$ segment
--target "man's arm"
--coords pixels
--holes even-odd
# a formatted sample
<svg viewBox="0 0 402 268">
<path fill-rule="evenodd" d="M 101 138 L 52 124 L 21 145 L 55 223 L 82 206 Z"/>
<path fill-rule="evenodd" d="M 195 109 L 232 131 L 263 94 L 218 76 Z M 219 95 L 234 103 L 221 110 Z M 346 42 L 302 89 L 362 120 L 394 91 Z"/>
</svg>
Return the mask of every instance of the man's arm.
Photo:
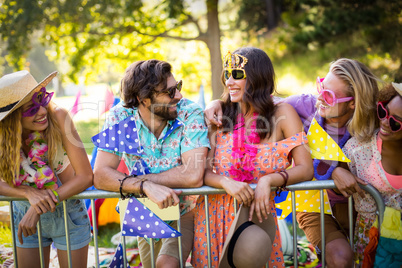
<svg viewBox="0 0 402 268">
<path fill-rule="evenodd" d="M 98 153 L 94 168 L 94 184 L 97 189 L 105 190 L 115 192 L 119 192 L 120 188 L 120 183 L 119 179 L 122 180 L 126 175 L 118 171 L 117 168 L 120 162 L 119 156 L 105 151 L 98 151 Z M 158 205 L 162 209 L 173 205 L 177 205 L 180 201 L 177 195 L 181 193 L 181 191 L 171 189 L 162 185 L 156 184 L 150 180 L 148 180 L 143 183 L 143 190 L 147 197 Z M 139 177 L 130 177 L 125 180 L 122 186 L 123 193 L 133 193 L 137 194 L 140 193 L 140 181 Z"/>
<path fill-rule="evenodd" d="M 203 185 L 203 181 L 205 166 L 206 159 L 208 148 L 206 147 L 198 147 L 200 148 L 193 149 L 183 153 L 181 156 L 182 164 L 166 171 L 156 174 L 149 174 L 141 176 L 140 177 L 159 184 L 174 188 L 185 188 L 200 187 Z"/>
</svg>

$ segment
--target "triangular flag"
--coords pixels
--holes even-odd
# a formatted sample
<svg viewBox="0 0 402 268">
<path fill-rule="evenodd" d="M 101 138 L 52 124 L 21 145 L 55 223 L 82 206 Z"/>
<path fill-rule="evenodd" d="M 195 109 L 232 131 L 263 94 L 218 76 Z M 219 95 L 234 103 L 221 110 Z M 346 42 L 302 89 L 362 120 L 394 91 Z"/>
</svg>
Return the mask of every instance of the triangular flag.
<svg viewBox="0 0 402 268">
<path fill-rule="evenodd" d="M 127 207 L 125 210 L 124 220 L 122 224 L 122 236 L 138 236 L 146 238 L 172 238 L 181 236 L 181 233 L 176 230 L 162 220 L 150 210 L 143 204 L 136 199 L 137 198 L 131 197 L 128 202 Z M 124 210 L 121 207 L 121 214 Z"/>
<path fill-rule="evenodd" d="M 71 114 L 73 115 L 77 114 L 80 109 L 81 109 L 80 104 L 80 102 L 81 90 L 78 90 L 74 104 L 71 110 L 70 111 Z"/>
<path fill-rule="evenodd" d="M 111 262 L 108 267 L 111 268 L 119 268 L 124 267 L 123 253 L 123 249 L 121 243 L 120 243 L 117 248 L 114 256 Z M 127 261 L 126 260 L 127 265 L 126 267 L 130 268 L 129 262 Z"/>
<path fill-rule="evenodd" d="M 329 135 L 318 123 L 316 119 L 314 118 L 311 123 L 307 136 L 311 155 L 313 159 L 328 160 L 343 162 L 351 162 L 344 154 L 339 146 Z"/>
<path fill-rule="evenodd" d="M 100 114 L 102 114 L 110 110 L 111 107 L 113 107 L 114 101 L 114 95 L 110 88 L 108 86 L 105 93 L 104 101 L 105 101 L 104 105 L 101 105 L 100 110 Z"/>
<path fill-rule="evenodd" d="M 92 143 L 99 148 L 111 150 L 118 152 L 136 155 L 141 155 L 143 151 L 140 145 L 136 124 L 133 117 L 129 117 L 120 122 L 108 128 L 92 137 Z"/>
<path fill-rule="evenodd" d="M 320 213 L 320 192 L 317 190 L 301 190 L 299 191 L 295 191 L 296 203 L 296 211 L 303 212 L 315 212 Z M 281 215 L 277 219 L 285 219 L 292 212 L 291 195 L 289 191 L 285 200 L 275 204 L 276 208 L 281 210 Z M 324 193 L 324 213 L 331 214 L 332 212 L 330 205 L 328 196 L 325 190 Z"/>
</svg>

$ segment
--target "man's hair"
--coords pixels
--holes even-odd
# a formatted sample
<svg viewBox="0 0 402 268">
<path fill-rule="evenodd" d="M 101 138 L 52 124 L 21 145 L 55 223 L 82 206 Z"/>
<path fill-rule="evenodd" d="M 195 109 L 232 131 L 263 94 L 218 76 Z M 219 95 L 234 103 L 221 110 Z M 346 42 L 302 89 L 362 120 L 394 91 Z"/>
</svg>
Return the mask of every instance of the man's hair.
<svg viewBox="0 0 402 268">
<path fill-rule="evenodd" d="M 379 79 L 363 64 L 359 61 L 345 58 L 341 58 L 331 63 L 330 72 L 343 81 L 349 86 L 349 95 L 354 97 L 355 104 L 355 108 L 353 116 L 349 122 L 348 126 L 348 130 L 353 137 L 362 142 L 367 141 L 371 138 L 379 124 L 376 114 L 376 103 L 378 95 L 378 83 Z"/>
<path fill-rule="evenodd" d="M 171 70 L 172 68 L 170 64 L 166 62 L 152 59 L 153 60 L 139 61 L 135 62 L 128 67 L 121 82 L 121 94 L 126 108 L 131 108 L 138 107 L 142 100 L 148 98 L 152 98 L 156 88 L 161 85 L 166 89 L 167 83 L 167 79 L 172 75 Z"/>
</svg>

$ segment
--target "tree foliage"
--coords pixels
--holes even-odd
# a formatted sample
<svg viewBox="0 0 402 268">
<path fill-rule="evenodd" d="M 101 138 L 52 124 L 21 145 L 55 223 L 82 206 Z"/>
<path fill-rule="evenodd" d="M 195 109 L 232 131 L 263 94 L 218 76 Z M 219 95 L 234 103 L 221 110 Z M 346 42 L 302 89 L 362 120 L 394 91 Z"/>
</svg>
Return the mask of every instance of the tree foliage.
<svg viewBox="0 0 402 268">
<path fill-rule="evenodd" d="M 252 0 L 239 2 L 240 8 L 238 20 L 238 26 L 247 31 L 262 32 L 269 32 L 276 28 L 269 27 L 266 16 L 272 16 L 277 19 L 282 31 L 285 32 L 283 39 L 287 46 L 290 54 L 304 53 L 319 48 L 325 48 L 329 49 L 340 44 L 349 42 L 349 47 L 345 47 L 341 53 L 332 55 L 333 59 L 340 56 L 347 57 L 356 57 L 370 53 L 390 57 L 400 65 L 399 70 L 393 75 L 397 80 L 402 81 L 402 65 L 400 61 L 402 54 L 402 2 L 398 0 L 301 0 L 297 1 L 279 0 Z M 268 2 L 273 2 L 275 6 L 274 11 L 280 12 L 280 18 L 267 12 Z"/>
<path fill-rule="evenodd" d="M 71 79 L 76 80 L 77 74 L 116 60 L 126 67 L 130 63 L 136 60 L 155 57 L 160 58 L 164 38 L 170 38 L 182 41 L 201 41 L 205 43 L 210 52 L 211 72 L 211 82 L 214 92 L 214 97 L 219 97 L 222 89 L 219 79 L 221 71 L 220 36 L 217 6 L 219 0 L 205 0 L 207 14 L 197 17 L 192 14 L 188 5 L 182 0 L 149 1 L 99 0 L 41 0 L 37 1 L 27 0 L 5 0 L 1 7 L 1 15 L 0 35 L 7 44 L 7 49 L 9 53 L 8 61 L 15 69 L 20 69 L 24 63 L 24 58 L 31 47 L 32 32 L 41 31 L 41 42 L 53 48 L 55 52 L 51 56 L 61 61 L 67 61 L 72 68 L 66 71 Z M 208 26 L 203 28 L 201 21 L 208 19 Z"/>
</svg>

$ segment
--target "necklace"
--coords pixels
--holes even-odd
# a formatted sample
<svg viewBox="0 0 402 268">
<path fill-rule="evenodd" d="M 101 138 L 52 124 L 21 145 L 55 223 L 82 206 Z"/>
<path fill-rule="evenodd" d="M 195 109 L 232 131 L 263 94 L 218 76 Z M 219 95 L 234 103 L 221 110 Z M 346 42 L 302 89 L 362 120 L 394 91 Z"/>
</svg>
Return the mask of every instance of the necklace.
<svg viewBox="0 0 402 268">
<path fill-rule="evenodd" d="M 27 158 L 21 149 L 20 151 L 20 173 L 19 178 L 15 179 L 14 183 L 17 187 L 22 184 L 32 186 L 32 187 L 42 189 L 42 188 L 57 189 L 58 187 L 57 182 L 57 178 L 54 174 L 52 169 L 48 165 L 47 155 L 48 147 L 43 137 L 43 133 L 35 131 L 31 133 L 25 143 L 30 147 Z"/>
<path fill-rule="evenodd" d="M 314 177 L 318 180 L 328 180 L 332 175 L 333 170 L 337 167 L 338 161 L 332 161 L 332 162 L 329 168 L 326 172 L 326 173 L 322 175 L 318 174 L 318 166 L 321 162 L 322 161 L 318 159 L 314 159 L 313 161 L 314 169 Z M 350 137 L 350 134 L 346 128 L 346 131 L 342 138 L 338 143 L 339 147 L 342 149 Z M 317 121 L 320 126 L 324 129 L 324 118 L 320 116 L 319 117 Z"/>
<path fill-rule="evenodd" d="M 258 148 L 252 144 L 257 144 L 260 142 L 260 138 L 256 130 L 256 123 L 257 113 L 253 113 L 252 122 L 250 126 L 250 133 L 246 139 L 246 134 L 245 121 L 243 115 L 239 114 L 237 117 L 237 122 L 234 127 L 233 134 L 233 143 L 231 156 L 232 156 L 233 161 L 232 165 L 229 170 L 229 174 L 231 175 L 234 180 L 245 182 L 251 181 L 253 178 L 252 172 L 254 169 L 254 160 L 258 151 Z"/>
</svg>

